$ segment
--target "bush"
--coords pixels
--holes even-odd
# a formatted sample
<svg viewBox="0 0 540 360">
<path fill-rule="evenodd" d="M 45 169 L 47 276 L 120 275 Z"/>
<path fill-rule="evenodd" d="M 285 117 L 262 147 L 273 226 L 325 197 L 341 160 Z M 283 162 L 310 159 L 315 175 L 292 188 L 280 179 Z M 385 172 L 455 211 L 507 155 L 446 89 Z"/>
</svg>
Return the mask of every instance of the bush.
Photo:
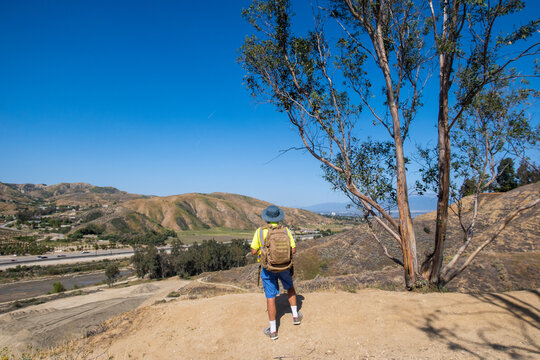
<svg viewBox="0 0 540 360">
<path fill-rule="evenodd" d="M 62 283 L 60 282 L 57 282 L 53 283 L 53 293 L 57 293 L 64 292 L 66 290 Z"/>
<path fill-rule="evenodd" d="M 105 274 L 107 278 L 107 284 L 108 284 L 110 288 L 120 274 L 120 271 L 118 267 L 115 263 L 111 263 L 106 267 Z"/>
</svg>

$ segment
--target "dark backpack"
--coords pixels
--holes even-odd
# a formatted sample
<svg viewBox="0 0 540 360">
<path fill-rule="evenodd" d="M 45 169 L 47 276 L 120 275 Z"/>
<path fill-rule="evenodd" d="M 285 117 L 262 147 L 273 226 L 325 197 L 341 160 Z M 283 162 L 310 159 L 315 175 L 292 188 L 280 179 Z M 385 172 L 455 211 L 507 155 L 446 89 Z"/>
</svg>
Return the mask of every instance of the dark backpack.
<svg viewBox="0 0 540 360">
<path fill-rule="evenodd" d="M 268 226 L 260 227 L 260 232 L 259 234 L 261 242 L 261 262 L 263 267 L 267 270 L 273 272 L 280 272 L 291 268 L 293 264 L 292 253 L 292 249 L 290 245 L 289 230 L 286 228 L 279 225 L 278 227 Z M 266 238 L 264 238 L 264 229 L 269 229 Z"/>
</svg>

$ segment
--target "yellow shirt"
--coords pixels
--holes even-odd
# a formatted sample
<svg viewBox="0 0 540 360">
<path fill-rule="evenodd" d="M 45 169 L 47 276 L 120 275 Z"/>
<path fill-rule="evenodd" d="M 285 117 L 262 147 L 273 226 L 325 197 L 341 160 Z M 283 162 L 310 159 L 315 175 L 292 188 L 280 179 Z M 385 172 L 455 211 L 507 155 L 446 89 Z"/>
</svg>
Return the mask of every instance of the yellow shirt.
<svg viewBox="0 0 540 360">
<path fill-rule="evenodd" d="M 260 249 L 262 245 L 261 246 L 260 235 L 260 226 L 255 232 L 255 233 L 252 240 L 251 247 L 253 249 L 258 250 L 258 258 L 257 260 L 259 263 L 260 259 L 260 253 L 261 255 Z M 296 248 L 295 241 L 290 230 L 286 227 L 284 227 L 286 230 L 290 240 L 290 244 L 291 248 Z M 268 229 L 263 229 L 263 238 L 266 238 L 268 231 Z M 270 223 L 270 225 L 279 225 L 276 223 Z"/>
</svg>

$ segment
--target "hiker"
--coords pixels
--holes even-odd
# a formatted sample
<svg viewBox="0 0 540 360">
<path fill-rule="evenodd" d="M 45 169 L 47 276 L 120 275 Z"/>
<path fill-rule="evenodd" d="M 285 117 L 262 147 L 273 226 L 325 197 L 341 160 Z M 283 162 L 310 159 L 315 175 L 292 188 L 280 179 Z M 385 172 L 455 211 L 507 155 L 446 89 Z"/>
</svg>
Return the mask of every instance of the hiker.
<svg viewBox="0 0 540 360">
<path fill-rule="evenodd" d="M 300 325 L 303 317 L 301 313 L 297 310 L 296 295 L 292 279 L 292 257 L 296 252 L 296 247 L 294 239 L 289 229 L 278 223 L 284 219 L 284 212 L 279 208 L 272 205 L 263 210 L 261 217 L 268 225 L 258 228 L 254 235 L 251 245 L 251 251 L 252 255 L 258 254 L 259 269 L 267 302 L 267 307 L 270 326 L 264 329 L 264 334 L 268 336 L 273 340 L 278 340 L 278 335 L 276 325 L 276 296 L 279 295 L 279 286 L 278 279 L 282 282 L 283 288 L 287 290 L 288 299 L 293 317 L 293 325 Z"/>
</svg>

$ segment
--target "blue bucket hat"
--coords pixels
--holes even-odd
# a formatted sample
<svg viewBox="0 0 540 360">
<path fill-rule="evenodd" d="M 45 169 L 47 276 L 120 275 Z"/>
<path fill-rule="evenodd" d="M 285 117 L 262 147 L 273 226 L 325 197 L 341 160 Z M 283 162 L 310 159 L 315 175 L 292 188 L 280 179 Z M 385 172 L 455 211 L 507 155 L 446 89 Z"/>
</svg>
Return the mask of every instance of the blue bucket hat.
<svg viewBox="0 0 540 360">
<path fill-rule="evenodd" d="M 284 218 L 284 211 L 279 208 L 273 205 L 270 206 L 263 210 L 261 216 L 264 221 L 269 222 L 278 222 L 283 220 Z"/>
</svg>

